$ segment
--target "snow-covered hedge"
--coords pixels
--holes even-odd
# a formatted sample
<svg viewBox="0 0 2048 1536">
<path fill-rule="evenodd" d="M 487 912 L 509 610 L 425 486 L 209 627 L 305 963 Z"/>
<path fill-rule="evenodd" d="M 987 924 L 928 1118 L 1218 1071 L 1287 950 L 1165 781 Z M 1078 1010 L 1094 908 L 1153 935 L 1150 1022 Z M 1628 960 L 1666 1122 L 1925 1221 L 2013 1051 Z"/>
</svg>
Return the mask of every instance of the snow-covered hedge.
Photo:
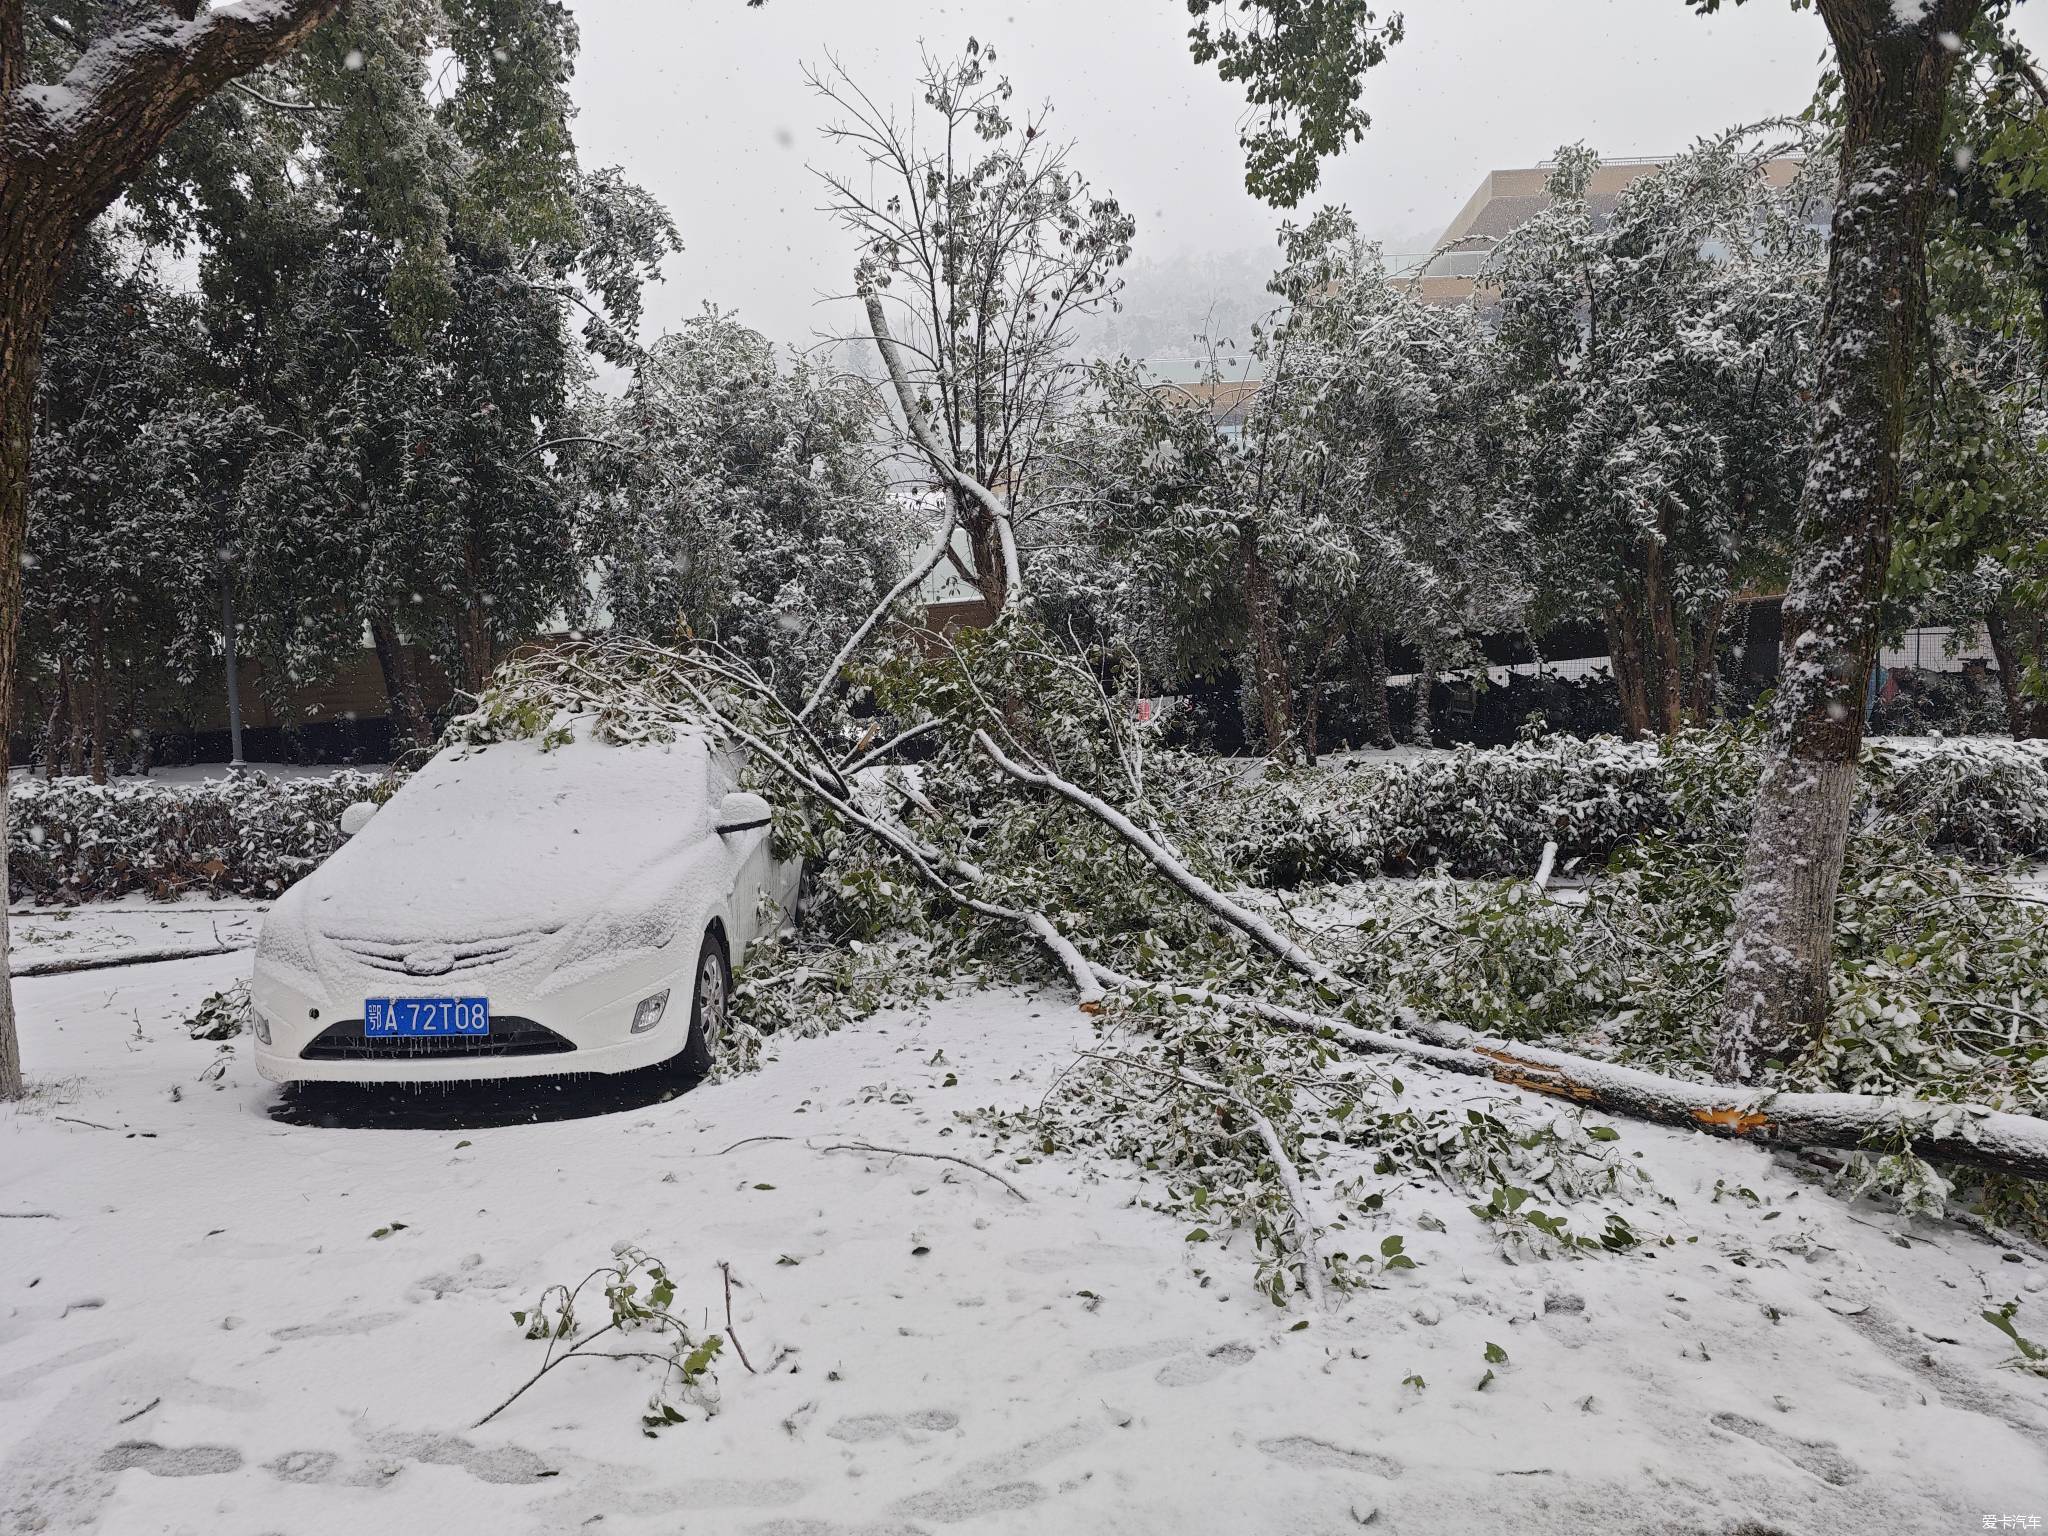
<svg viewBox="0 0 2048 1536">
<path fill-rule="evenodd" d="M 67 903 L 137 892 L 163 897 L 187 890 L 274 897 L 332 853 L 342 840 L 337 824 L 343 808 L 356 801 L 388 796 L 391 786 L 383 775 L 345 771 L 321 778 L 278 779 L 254 775 L 177 786 L 143 783 L 92 784 L 85 780 L 16 781 L 9 813 L 9 899 Z"/>
<path fill-rule="evenodd" d="M 1602 860 L 1620 847 L 1660 834 L 1723 832 L 1742 826 L 1758 768 L 1754 747 L 1723 732 L 1688 738 L 1666 753 L 1646 744 L 1564 738 L 1488 750 L 1464 748 L 1423 761 L 1374 765 L 1369 757 L 1341 766 L 1245 779 L 1191 807 L 1185 834 L 1240 877 L 1273 887 L 1443 869 L 1462 876 L 1509 876 L 1534 872 L 1546 842 L 1557 842 L 1560 860 Z M 1985 862 L 2048 854 L 2048 751 L 2033 743 L 1939 739 L 1869 752 L 1861 814 L 1895 823 L 1930 845 Z"/>
</svg>

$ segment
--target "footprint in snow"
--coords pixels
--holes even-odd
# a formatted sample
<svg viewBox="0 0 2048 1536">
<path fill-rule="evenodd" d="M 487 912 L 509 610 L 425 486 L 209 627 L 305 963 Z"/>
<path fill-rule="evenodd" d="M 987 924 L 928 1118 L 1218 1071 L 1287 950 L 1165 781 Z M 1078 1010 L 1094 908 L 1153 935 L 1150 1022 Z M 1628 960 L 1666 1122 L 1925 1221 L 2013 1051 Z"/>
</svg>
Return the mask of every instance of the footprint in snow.
<svg viewBox="0 0 2048 1536">
<path fill-rule="evenodd" d="M 1401 1463 L 1384 1455 L 1354 1450 L 1308 1436 L 1285 1436 L 1259 1441 L 1259 1450 L 1284 1464 L 1308 1470 L 1335 1470 L 1367 1473 L 1385 1478 L 1399 1477 L 1404 1469 Z"/>
<path fill-rule="evenodd" d="M 1797 1440 L 1757 1421 L 1732 1413 L 1724 1412 L 1713 1415 L 1711 1421 L 1716 1427 L 1744 1437 L 1781 1455 L 1803 1470 L 1834 1486 L 1849 1484 L 1862 1475 L 1862 1469 L 1843 1455 L 1832 1443 Z"/>
<path fill-rule="evenodd" d="M 379 1453 L 397 1459 L 407 1459 L 426 1464 L 458 1467 L 484 1482 L 499 1484 L 524 1484 L 555 1477 L 558 1471 L 536 1454 L 511 1444 L 479 1445 L 455 1434 L 425 1433 L 417 1435 L 389 1432 L 367 1437 L 371 1446 Z"/>
<path fill-rule="evenodd" d="M 99 1459 L 100 1469 L 108 1471 L 141 1470 L 160 1477 L 181 1477 L 224 1474 L 238 1470 L 244 1462 L 241 1453 L 231 1447 L 211 1446 L 169 1447 L 150 1441 L 124 1441 L 104 1451 Z"/>
<path fill-rule="evenodd" d="M 1086 1358 L 1087 1367 L 1093 1371 L 1103 1372 L 1120 1370 L 1180 1354 L 1191 1348 L 1191 1340 L 1176 1338 L 1144 1343 L 1101 1348 L 1091 1351 Z"/>
<path fill-rule="evenodd" d="M 351 1318 L 342 1318 L 297 1325 L 290 1325 L 271 1331 L 271 1338 L 283 1342 L 312 1338 L 359 1335 L 380 1329 L 398 1320 L 400 1313 L 386 1312 Z"/>
<path fill-rule="evenodd" d="M 928 1409 L 901 1416 L 883 1413 L 857 1415 L 840 1420 L 825 1430 L 828 1437 L 851 1443 L 860 1443 L 882 1439 L 908 1430 L 941 1432 L 957 1428 L 960 1416 L 946 1409 Z"/>
<path fill-rule="evenodd" d="M 663 1502 L 681 1509 L 758 1508 L 794 1503 L 810 1491 L 805 1483 L 792 1479 L 703 1478 L 679 1483 L 663 1491 Z"/>
<path fill-rule="evenodd" d="M 1003 1511 L 1024 1509 L 1046 1498 L 1045 1490 L 1032 1482 L 1020 1482 L 986 1487 L 937 1489 L 903 1499 L 894 1508 L 911 1518 L 953 1523 Z"/>
<path fill-rule="evenodd" d="M 1170 1387 L 1199 1385 L 1215 1379 L 1227 1369 L 1248 1362 L 1255 1354 L 1253 1347 L 1242 1343 L 1228 1343 L 1214 1347 L 1204 1355 L 1186 1356 L 1169 1361 L 1154 1376 L 1159 1384 Z"/>
</svg>

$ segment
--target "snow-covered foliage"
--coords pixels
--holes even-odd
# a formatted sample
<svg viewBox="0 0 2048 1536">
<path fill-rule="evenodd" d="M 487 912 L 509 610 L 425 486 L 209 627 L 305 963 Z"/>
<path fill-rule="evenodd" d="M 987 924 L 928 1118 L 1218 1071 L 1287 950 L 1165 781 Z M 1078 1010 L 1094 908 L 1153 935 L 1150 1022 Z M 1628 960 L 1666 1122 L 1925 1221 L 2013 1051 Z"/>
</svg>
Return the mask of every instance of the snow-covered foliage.
<svg viewBox="0 0 2048 1536">
<path fill-rule="evenodd" d="M 772 343 L 728 314 L 709 310 L 644 349 L 623 397 L 586 394 L 580 410 L 591 441 L 573 454 L 585 553 L 598 564 L 597 599 L 621 633 L 664 640 L 684 633 L 714 637 L 778 684 L 794 690 L 819 673 L 836 646 L 898 576 L 909 539 L 922 534 L 873 466 L 880 423 L 878 400 L 861 380 L 827 374 L 803 356 L 779 359 Z"/>
<path fill-rule="evenodd" d="M 159 263 L 193 253 L 199 290 L 173 409 L 157 409 L 135 455 L 103 433 L 59 504 L 72 524 L 125 519 L 116 486 L 136 473 L 178 512 L 182 580 L 153 585 L 114 560 L 115 608 L 166 589 L 178 616 L 152 629 L 175 644 L 175 677 L 216 676 L 224 565 L 243 654 L 278 707 L 373 640 L 398 738 L 419 745 L 432 737 L 424 700 L 435 682 L 479 688 L 502 651 L 582 606 L 582 551 L 552 442 L 574 431 L 569 408 L 588 350 L 621 364 L 635 349 L 641 291 L 678 240 L 666 211 L 616 169 L 583 170 L 569 129 L 577 24 L 560 0 L 515 0 L 484 6 L 429 0 L 371 0 L 351 6 L 258 80 L 225 91 L 192 116 L 124 201 L 123 213 Z M 89 379 L 125 372 L 139 391 L 148 373 L 117 365 L 149 344 L 161 306 L 117 306 L 104 326 L 82 298 L 75 321 L 60 310 L 57 327 L 98 341 Z M 117 717 L 132 712 L 136 677 L 112 689 Z M 69 603 L 69 630 L 96 623 Z"/>
<path fill-rule="evenodd" d="M 1319 815 L 1309 776 L 1230 782 L 1151 749 L 1096 668 L 1014 617 L 934 653 L 905 649 L 861 673 L 893 721 L 930 721 L 914 771 L 886 763 L 842 777 L 844 720 L 816 740 L 728 653 L 608 642 L 527 658 L 508 667 L 466 728 L 533 736 L 586 716 L 616 740 L 693 725 L 747 744 L 758 783 L 807 807 L 787 830 L 812 859 L 818 882 L 803 935 L 755 958 L 727 1068 L 748 1066 L 772 1027 L 814 1032 L 969 979 L 1073 985 L 1076 966 L 1094 973 L 1103 1036 L 1035 1112 L 977 1119 L 1025 1155 L 1112 1150 L 1149 1171 L 1148 1201 L 1189 1221 L 1191 1241 L 1241 1231 L 1258 1249 L 1258 1282 L 1274 1300 L 1384 1282 L 1405 1249 L 1381 1219 L 1391 1188 L 1414 1178 L 1449 1187 L 1506 1252 L 1535 1255 L 1626 1253 L 1642 1241 L 1637 1173 L 1613 1155 L 1610 1132 L 1572 1110 L 1505 1100 L 1476 1115 L 1446 1113 L 1310 1019 L 1359 1030 L 1405 1031 L 1419 1015 L 1477 1024 L 1499 1039 L 1564 1042 L 1586 1058 L 1630 1057 L 1691 1078 L 1704 1067 L 1700 994 L 1724 934 L 1755 743 L 1732 733 L 1688 735 L 1662 757 L 1646 747 L 1567 742 L 1456 756 L 1417 772 L 1324 773 L 1328 825 L 1398 816 L 1409 868 L 1436 862 L 1452 843 L 1521 877 L 1498 888 L 1429 881 L 1297 890 L 1285 900 L 1224 891 L 1253 873 L 1260 834 L 1223 834 L 1270 794 L 1282 823 Z M 2021 748 L 1930 766 L 1920 747 L 1883 775 L 1861 839 L 1874 887 L 1846 963 L 1893 963 L 1877 938 L 1928 896 L 1994 907 L 2007 886 L 1917 839 L 1945 835 L 1957 804 L 1976 804 L 2008 831 L 2041 758 Z M 1787 1064 L 1786 1086 L 1867 1086 L 1875 1082 L 1856 999 L 1884 995 L 1847 975 L 1840 1059 Z M 2028 982 L 2042 933 L 2011 921 L 1988 991 L 1956 964 L 1942 972 L 1965 1014 Z M 1574 876 L 1592 880 L 1599 907 L 1559 905 L 1527 879 L 1546 839 L 1584 839 Z M 1919 1199 L 1934 1175 L 1908 1154 L 1904 1129 L 1890 1164 L 1860 1171 Z M 1982 1056 L 1948 1068 L 1943 1098 L 1981 1100 L 2001 1063 Z M 1325 1179 L 1326 1160 L 1373 1147 L 1379 1180 Z M 1885 796 L 1941 795 L 1944 816 L 1922 825 L 1887 807 Z M 1498 786 L 1523 797 L 1504 817 L 1482 799 Z M 1045 924 L 1070 947 L 1019 942 Z M 1244 941 L 1254 925 L 1276 931 L 1277 947 Z M 1011 771 L 1016 762 L 1044 765 L 1037 782 Z"/>
<path fill-rule="evenodd" d="M 1090 413 L 1073 422 L 1047 470 L 1050 503 L 1066 506 L 1030 535 L 1045 617 L 1103 640 L 1137 634 L 1149 667 L 1172 677 L 1211 675 L 1233 665 L 1247 683 L 1267 751 L 1283 756 L 1317 751 L 1320 704 L 1330 680 L 1363 668 L 1375 690 L 1387 634 L 1407 641 L 1434 665 L 1469 635 L 1513 627 L 1525 600 L 1515 569 L 1520 530 L 1503 479 L 1500 354 L 1472 309 L 1422 306 L 1393 286 L 1348 214 L 1334 209 L 1284 233 L 1283 264 L 1270 283 L 1284 306 L 1254 340 L 1259 377 L 1227 379 L 1218 364 L 1193 388 L 1161 383 L 1127 362 L 1097 369 Z"/>
<path fill-rule="evenodd" d="M 1675 731 L 1683 720 L 1707 718 L 1716 703 L 1715 649 L 1731 597 L 1747 583 L 1782 581 L 1805 462 L 1822 262 L 1819 216 L 1832 189 L 1832 167 L 1818 143 L 1794 142 L 1807 156 L 1798 174 L 1781 185 L 1771 175 L 1786 147 L 1739 131 L 1708 140 L 1625 188 L 1608 219 L 1596 218 L 1586 193 L 1599 160 L 1581 145 L 1559 150 L 1549 187 L 1552 203 L 1500 242 L 1482 280 L 1499 286 L 1497 322 L 1515 374 L 1523 498 L 1528 508 L 1539 624 L 1566 618 L 1606 623 L 1629 730 Z"/>
<path fill-rule="evenodd" d="M 338 825 L 342 810 L 356 801 L 384 799 L 394 786 L 385 776 L 350 771 L 317 777 L 276 779 L 250 774 L 183 786 L 125 782 L 97 785 L 76 780 L 20 781 L 10 796 L 8 866 L 11 900 L 72 903 L 138 893 L 164 898 L 186 891 L 275 897 L 325 859 L 344 841 Z"/>
<path fill-rule="evenodd" d="M 195 668 L 213 649 L 227 500 L 260 439 L 252 410 L 207 388 L 198 306 L 164 282 L 152 257 L 112 229 L 91 233 L 73 259 L 63 295 L 46 334 L 38 400 L 22 645 L 27 697 L 16 708 L 37 733 L 39 759 L 100 778 L 129 765 L 130 730 L 177 707 Z"/>
<path fill-rule="evenodd" d="M 1704 1071 L 1713 1056 L 1711 1001 L 1725 962 L 1756 765 L 1755 745 L 1731 736 L 1692 738 L 1663 775 L 1664 824 L 1604 862 L 1592 878 L 1547 891 L 1526 877 L 1499 882 L 1410 882 L 1340 887 L 1306 899 L 1326 903 L 1315 925 L 1344 949 L 1349 972 L 1430 1016 L 1456 1018 L 1497 1037 L 1560 1044 L 1686 1076 Z M 2009 876 L 2006 855 L 2048 850 L 2040 796 L 2048 784 L 2048 754 L 1959 743 L 1868 760 L 1869 802 L 1853 825 L 1838 911 L 1827 1022 L 1816 1047 L 1774 1067 L 1775 1087 L 1904 1096 L 2041 1114 L 2048 1106 L 2048 927 L 2038 889 Z M 1850 1160 L 1857 1179 L 1936 1208 L 1950 1183 L 1898 1144 Z M 2022 1181 L 1972 1181 L 2017 1218 L 2040 1221 L 2040 1195 Z"/>
<path fill-rule="evenodd" d="M 1720 731 L 1686 733 L 1663 746 L 1561 737 L 1496 749 L 1461 749 L 1419 761 L 1376 766 L 1366 759 L 1332 770 L 1224 774 L 1199 759 L 1165 755 L 1154 761 L 1152 780 L 1178 834 L 1206 850 L 1232 878 L 1279 887 L 1441 870 L 1459 876 L 1531 876 L 1552 842 L 1561 868 L 1594 867 L 1621 849 L 1662 837 L 1697 838 L 1708 811 L 1717 832 L 1741 823 L 1750 802 L 1758 760 L 1753 735 Z M 1864 820 L 1904 838 L 1985 864 L 2048 853 L 2048 752 L 2001 741 L 1930 739 L 1906 751 L 1878 746 L 1867 753 Z M 1717 793 L 1701 797 L 1692 786 L 1710 763 Z"/>
<path fill-rule="evenodd" d="M 1903 456 L 1906 494 L 1890 576 L 1894 599 L 1924 623 L 1984 627 L 1997 659 L 2005 727 L 2020 737 L 2048 737 L 2048 518 L 2048 400 L 2042 364 L 2048 353 L 2048 254 L 2040 238 L 2048 207 L 2038 172 L 2048 145 L 2048 122 L 2032 67 L 2008 37 L 2001 48 L 1955 75 L 1946 132 L 1951 149 L 1927 257 L 1930 318 L 1927 368 L 1913 370 Z"/>
</svg>

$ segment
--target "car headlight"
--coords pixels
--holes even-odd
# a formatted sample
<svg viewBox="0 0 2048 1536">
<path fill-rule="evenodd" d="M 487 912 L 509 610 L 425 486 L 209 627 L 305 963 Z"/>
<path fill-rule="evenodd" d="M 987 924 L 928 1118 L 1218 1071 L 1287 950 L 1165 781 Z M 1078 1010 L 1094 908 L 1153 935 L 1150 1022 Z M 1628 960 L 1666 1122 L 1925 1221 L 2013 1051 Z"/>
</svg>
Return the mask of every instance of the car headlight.
<svg viewBox="0 0 2048 1536">
<path fill-rule="evenodd" d="M 653 1030 L 661 1021 L 670 995 L 669 988 L 641 1000 L 636 1007 L 630 1031 L 633 1035 Z"/>
</svg>

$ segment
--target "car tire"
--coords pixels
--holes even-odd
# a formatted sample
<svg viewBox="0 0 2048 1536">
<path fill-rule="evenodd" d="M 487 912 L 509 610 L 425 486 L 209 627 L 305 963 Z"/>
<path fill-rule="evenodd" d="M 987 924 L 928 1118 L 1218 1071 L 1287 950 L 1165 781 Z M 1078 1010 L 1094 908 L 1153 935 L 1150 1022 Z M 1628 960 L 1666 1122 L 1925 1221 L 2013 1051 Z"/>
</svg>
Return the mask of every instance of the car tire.
<svg viewBox="0 0 2048 1536">
<path fill-rule="evenodd" d="M 692 1080 L 704 1077 L 711 1069 L 714 1050 L 723 1033 L 729 1014 L 732 990 L 730 961 L 721 932 L 715 927 L 706 930 L 689 984 L 690 1010 L 689 1034 L 676 1063 Z"/>
</svg>

